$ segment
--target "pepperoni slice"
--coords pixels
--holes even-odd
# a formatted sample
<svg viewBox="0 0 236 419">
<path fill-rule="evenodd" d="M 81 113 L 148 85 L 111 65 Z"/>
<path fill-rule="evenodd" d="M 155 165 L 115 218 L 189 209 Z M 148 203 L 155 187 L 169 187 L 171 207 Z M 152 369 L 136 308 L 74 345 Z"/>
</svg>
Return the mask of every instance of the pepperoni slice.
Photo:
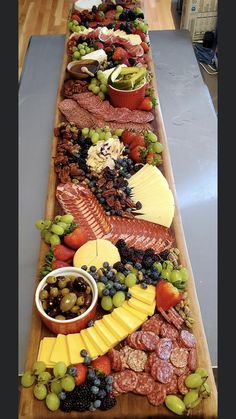
<svg viewBox="0 0 236 419">
<path fill-rule="evenodd" d="M 146 350 L 146 347 L 142 340 L 142 334 L 143 332 L 141 331 L 140 331 L 136 332 L 135 342 L 136 348 L 137 349 L 142 350 Z"/>
<path fill-rule="evenodd" d="M 137 374 L 133 371 L 127 370 L 120 372 L 118 377 L 117 378 L 117 383 L 120 389 L 124 392 L 126 392 L 133 391 L 136 387 L 138 380 Z"/>
<path fill-rule="evenodd" d="M 108 355 L 111 361 L 111 366 L 112 370 L 116 371 L 120 371 L 122 369 L 122 365 L 120 352 L 112 348 L 113 349 L 109 350 Z"/>
<path fill-rule="evenodd" d="M 152 351 L 156 349 L 159 339 L 159 338 L 154 332 L 148 331 L 143 331 L 141 335 L 141 342 L 144 346 L 145 350 L 150 351 Z"/>
<path fill-rule="evenodd" d="M 185 374 L 189 372 L 189 368 L 187 367 L 182 368 L 178 368 L 174 367 L 174 374 L 178 376 Z"/>
<path fill-rule="evenodd" d="M 153 391 L 155 383 L 154 379 L 147 373 L 145 372 L 141 372 L 137 374 L 138 380 L 135 390 L 136 393 L 144 395 L 147 395 Z"/>
<path fill-rule="evenodd" d="M 153 363 L 151 366 L 151 375 L 154 379 L 155 381 L 157 378 L 157 368 L 159 364 L 160 360 L 158 357 Z"/>
<path fill-rule="evenodd" d="M 159 358 L 163 360 L 168 360 L 170 357 L 172 349 L 173 343 L 172 345 L 172 340 L 169 338 L 160 338 L 160 339 L 157 345 L 156 352 Z"/>
<path fill-rule="evenodd" d="M 178 330 L 171 325 L 167 323 L 163 323 L 161 326 L 160 333 L 161 337 L 165 337 L 169 338 L 173 340 L 173 339 L 177 339 L 179 337 L 179 333 Z"/>
<path fill-rule="evenodd" d="M 141 332 L 134 332 L 130 334 L 127 340 L 128 345 L 132 348 L 135 349 L 137 349 L 137 344 L 136 342 L 137 334 Z"/>
<path fill-rule="evenodd" d="M 121 394 L 124 392 L 120 387 L 118 384 L 117 380 L 119 376 L 119 373 L 115 374 L 113 374 L 112 392 L 114 393 Z"/>
<path fill-rule="evenodd" d="M 163 360 L 160 360 L 158 363 L 156 370 L 156 379 L 160 382 L 164 384 L 166 384 L 170 382 L 172 380 L 174 372 L 172 365 L 168 362 Z"/>
<path fill-rule="evenodd" d="M 158 335 L 159 335 L 160 331 L 160 328 L 164 321 L 161 315 L 159 314 L 157 314 L 155 315 L 143 323 L 142 327 L 140 328 L 144 331 L 149 331 L 153 332 Z"/>
<path fill-rule="evenodd" d="M 134 371 L 136 372 L 140 372 L 144 370 L 144 367 L 147 360 L 147 354 L 144 352 L 140 350 L 133 350 L 129 355 L 127 359 L 127 363 L 130 368 Z"/>
<path fill-rule="evenodd" d="M 159 383 L 155 383 L 153 391 L 149 394 L 147 396 L 148 400 L 152 405 L 157 406 L 158 406 L 164 403 L 166 395 L 166 389 L 164 385 Z"/>
<path fill-rule="evenodd" d="M 181 330 L 179 338 L 182 343 L 188 348 L 192 348 L 196 346 L 196 339 L 194 335 L 188 331 L 184 329 L 182 330 Z"/>
<path fill-rule="evenodd" d="M 188 366 L 191 371 L 195 371 L 197 368 L 197 353 L 195 348 L 192 348 L 189 353 L 188 362 Z"/>
<path fill-rule="evenodd" d="M 150 361 L 149 363 L 149 358 L 148 358 L 144 366 L 144 371 L 149 374 L 151 370 Z"/>
<path fill-rule="evenodd" d="M 173 365 L 178 368 L 186 367 L 188 362 L 188 350 L 181 348 L 177 348 L 173 349 L 170 356 L 170 360 Z"/>
<path fill-rule="evenodd" d="M 187 394 L 189 390 L 188 389 L 185 384 L 185 380 L 188 375 L 188 373 L 187 373 L 180 375 L 178 378 L 178 388 L 179 392 L 183 395 Z"/>
<path fill-rule="evenodd" d="M 149 358 L 148 358 L 150 366 L 152 366 L 152 365 L 154 362 L 159 360 L 159 359 L 156 352 L 153 352 L 149 354 Z"/>
<path fill-rule="evenodd" d="M 177 376 L 175 375 L 174 374 L 170 382 L 165 385 L 166 387 L 166 394 L 177 394 L 178 390 L 178 385 Z"/>
</svg>

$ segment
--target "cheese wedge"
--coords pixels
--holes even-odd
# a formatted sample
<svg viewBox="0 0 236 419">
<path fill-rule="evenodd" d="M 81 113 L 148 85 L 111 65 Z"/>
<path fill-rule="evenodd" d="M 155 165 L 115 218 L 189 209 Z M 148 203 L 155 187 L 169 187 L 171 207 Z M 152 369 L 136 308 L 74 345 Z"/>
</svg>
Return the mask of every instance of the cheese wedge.
<svg viewBox="0 0 236 419">
<path fill-rule="evenodd" d="M 136 299 L 137 298 L 132 297 L 128 300 L 128 304 L 132 307 L 150 316 L 152 316 L 155 310 L 155 301 L 151 304 L 147 304 Z"/>
<path fill-rule="evenodd" d="M 114 309 L 112 313 L 112 317 L 118 321 L 123 327 L 129 327 L 130 331 L 132 332 L 138 329 L 142 323 L 142 321 L 125 310 L 121 307 L 117 307 L 119 308 Z"/>
<path fill-rule="evenodd" d="M 134 290 L 133 287 L 129 289 L 130 294 L 138 300 L 139 300 L 149 305 L 153 303 L 155 298 L 155 293 L 153 293 L 145 292 L 147 291 L 140 288 L 139 290 L 135 289 Z"/>
<path fill-rule="evenodd" d="M 52 337 L 46 337 L 41 340 L 38 354 L 37 361 L 42 361 L 46 363 L 47 368 L 54 368 L 52 367 L 56 364 L 50 361 L 50 356 L 52 352 L 52 350 L 55 344 L 56 338 Z"/>
<path fill-rule="evenodd" d="M 94 326 L 94 327 L 97 332 L 107 345 L 111 348 L 117 345 L 119 341 L 119 339 L 110 331 L 108 327 L 104 324 L 103 319 L 102 319 L 95 321 Z"/>
<path fill-rule="evenodd" d="M 135 309 L 128 304 L 128 301 L 126 301 L 122 304 L 122 308 L 127 311 L 127 312 L 132 314 L 138 318 L 142 321 L 142 324 L 147 318 L 147 314 L 139 311 Z"/>
<path fill-rule="evenodd" d="M 52 350 L 50 358 L 50 362 L 54 362 L 55 363 L 59 362 L 63 362 L 68 366 L 70 363 L 69 359 L 69 355 L 67 345 L 66 335 L 58 334 L 56 339 L 55 344 Z"/>
<path fill-rule="evenodd" d="M 103 239 L 98 239 L 96 240 L 91 240 L 86 243 L 77 250 L 74 256 L 73 262 L 73 266 L 80 267 L 84 265 L 90 266 L 94 266 L 98 269 L 102 267 L 105 260 L 111 265 L 121 260 L 120 259 L 120 255 L 118 250 L 115 245 L 113 245 L 110 241 Z"/>
<path fill-rule="evenodd" d="M 100 356 L 106 353 L 110 348 L 104 341 L 100 336 L 95 328 L 96 327 L 90 327 L 88 328 L 87 329 L 87 333 L 91 341 L 91 343 L 96 349 Z"/>
<path fill-rule="evenodd" d="M 121 326 L 118 321 L 113 318 L 111 314 L 103 316 L 103 320 L 104 324 L 108 327 L 111 332 L 117 337 L 119 341 L 121 341 L 127 337 L 130 332 L 130 329 L 126 327 Z"/>
<path fill-rule="evenodd" d="M 91 341 L 90 337 L 88 333 L 88 329 L 82 329 L 80 333 L 86 350 L 88 351 L 90 357 L 93 359 L 97 358 L 99 355 L 99 353 L 94 345 Z"/>
<path fill-rule="evenodd" d="M 83 349 L 85 349 L 83 341 L 80 334 L 78 333 L 74 333 L 76 334 L 70 334 L 66 335 L 67 344 L 69 356 L 70 363 L 73 364 L 82 363 L 84 358 L 82 356 L 81 358 L 80 351 Z"/>
</svg>

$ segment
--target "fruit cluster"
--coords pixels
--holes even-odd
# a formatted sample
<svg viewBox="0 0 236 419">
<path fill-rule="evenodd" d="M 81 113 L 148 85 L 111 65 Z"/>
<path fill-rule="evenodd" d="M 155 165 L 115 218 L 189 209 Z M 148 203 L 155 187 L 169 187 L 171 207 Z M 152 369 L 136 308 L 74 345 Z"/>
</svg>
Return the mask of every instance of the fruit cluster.
<svg viewBox="0 0 236 419">
<path fill-rule="evenodd" d="M 91 44 L 89 43 L 89 39 L 88 41 L 80 43 L 79 43 L 75 46 L 72 47 L 72 53 L 73 51 L 72 59 L 75 60 L 80 60 L 83 56 L 96 50 L 97 48 L 97 47 L 94 42 Z"/>
<path fill-rule="evenodd" d="M 53 246 L 57 245 L 61 243 L 61 239 L 64 235 L 68 234 L 74 230 L 76 226 L 74 222 L 74 217 L 70 214 L 64 214 L 63 216 L 59 215 L 55 216 L 54 220 L 44 219 L 46 220 L 37 220 L 35 223 L 36 228 L 40 230 L 41 234 L 41 238 L 46 242 L 44 243 L 50 244 Z"/>
<path fill-rule="evenodd" d="M 129 149 L 129 157 L 136 162 L 142 163 L 146 163 L 154 165 L 158 165 L 162 164 L 162 159 L 161 154 L 164 148 L 162 144 L 158 141 L 157 137 L 154 133 L 150 131 L 145 131 L 144 135 L 138 134 L 131 130 L 125 130 L 122 134 L 121 139 L 124 144 L 128 145 Z"/>
<path fill-rule="evenodd" d="M 91 80 L 89 86 L 88 84 L 88 89 L 94 93 L 95 94 L 99 96 L 101 100 L 104 100 L 106 96 L 107 90 L 107 78 L 106 78 L 101 70 L 99 70 L 96 75 L 96 77 L 93 77 Z"/>
</svg>

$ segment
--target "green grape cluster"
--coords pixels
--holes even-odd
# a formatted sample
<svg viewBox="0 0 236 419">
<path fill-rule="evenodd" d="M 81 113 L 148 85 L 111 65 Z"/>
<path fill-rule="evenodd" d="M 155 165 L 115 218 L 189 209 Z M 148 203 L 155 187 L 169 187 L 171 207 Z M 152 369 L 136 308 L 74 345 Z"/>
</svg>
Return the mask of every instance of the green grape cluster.
<svg viewBox="0 0 236 419">
<path fill-rule="evenodd" d="M 162 262 L 155 262 L 153 266 L 161 273 L 161 277 L 164 279 L 168 280 L 169 282 L 173 283 L 174 286 L 181 290 L 185 290 L 186 289 L 187 281 L 189 277 L 189 274 L 187 268 L 183 267 L 182 266 L 175 270 L 172 262 L 168 260 L 161 263 Z"/>
<path fill-rule="evenodd" d="M 77 226 L 74 222 L 74 217 L 70 214 L 63 215 L 59 215 L 55 216 L 53 220 L 46 219 L 42 220 L 42 219 L 36 221 L 35 224 L 36 228 L 40 230 L 41 234 L 41 238 L 46 242 L 44 243 L 50 244 L 53 246 L 57 245 L 61 243 L 61 237 L 62 237 L 72 231 Z"/>
<path fill-rule="evenodd" d="M 148 144 L 147 149 L 148 147 L 148 152 L 152 152 L 156 154 L 158 154 L 162 153 L 164 149 L 163 144 L 159 142 L 157 136 L 152 132 L 148 130 L 144 132 L 144 136 L 145 138 L 148 142 Z"/>
<path fill-rule="evenodd" d="M 84 138 L 90 138 L 93 144 L 97 144 L 98 141 L 102 141 L 107 140 L 110 138 L 117 138 L 121 136 L 123 131 L 122 129 L 116 129 L 116 131 L 112 134 L 109 127 L 104 127 L 103 129 L 99 128 L 94 129 L 92 128 L 83 128 L 82 130 L 82 134 Z"/>
<path fill-rule="evenodd" d="M 106 96 L 107 90 L 107 83 L 108 85 L 107 79 L 101 70 L 98 70 L 96 77 L 92 78 L 92 79 L 88 87 L 88 89 L 94 93 L 95 94 L 99 96 L 101 100 L 104 100 Z"/>
<path fill-rule="evenodd" d="M 78 32 L 83 32 L 86 28 L 85 26 L 81 25 L 80 26 L 78 22 L 76 21 L 78 20 L 73 20 L 68 23 L 68 28 L 73 32 L 80 33 Z"/>
<path fill-rule="evenodd" d="M 72 56 L 73 60 L 80 60 L 83 56 L 92 52 L 95 51 L 96 48 L 94 47 L 89 47 L 87 42 L 84 42 L 77 45 L 78 46 L 73 46 L 72 49 L 73 54 Z"/>
<path fill-rule="evenodd" d="M 67 372 L 67 367 L 64 362 L 60 362 L 56 363 L 53 369 L 53 375 L 46 370 L 46 364 L 41 361 L 36 361 L 33 365 L 31 370 L 26 371 L 21 378 L 21 385 L 24 387 L 31 387 L 35 383 L 33 390 L 34 397 L 38 400 L 45 400 L 46 405 L 49 410 L 54 411 L 58 410 L 60 404 L 59 393 L 63 391 L 70 392 L 74 390 L 75 386 L 75 381 L 74 377 Z"/>
<path fill-rule="evenodd" d="M 147 33 L 148 29 L 148 24 L 146 23 L 142 20 L 137 18 L 137 19 L 134 20 L 134 26 L 138 29 L 142 30 L 145 33 Z"/>
</svg>

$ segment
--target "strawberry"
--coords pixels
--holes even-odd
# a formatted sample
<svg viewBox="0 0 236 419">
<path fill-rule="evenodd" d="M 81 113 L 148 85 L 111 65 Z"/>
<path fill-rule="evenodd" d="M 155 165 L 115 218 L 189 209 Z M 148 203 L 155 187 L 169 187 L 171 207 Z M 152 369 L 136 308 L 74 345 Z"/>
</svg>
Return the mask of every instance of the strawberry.
<svg viewBox="0 0 236 419">
<path fill-rule="evenodd" d="M 88 22 L 88 26 L 91 28 L 96 28 L 97 26 L 97 22 L 93 22 L 92 20 L 92 22 Z"/>
<path fill-rule="evenodd" d="M 95 18 L 97 22 L 101 22 L 105 19 L 105 15 L 103 11 L 97 11 L 95 15 Z"/>
<path fill-rule="evenodd" d="M 64 267 L 72 266 L 72 262 L 70 265 L 68 262 L 66 262 L 59 260 L 56 259 L 51 262 L 52 269 L 56 269 Z"/>
<path fill-rule="evenodd" d="M 99 48 L 97 49 L 104 49 L 104 46 L 102 42 L 97 41 L 96 43 L 95 41 L 95 45 Z"/>
<path fill-rule="evenodd" d="M 87 233 L 80 227 L 76 227 L 72 232 L 67 235 L 64 236 L 63 240 L 66 245 L 71 248 L 76 250 L 88 241 Z"/>
<path fill-rule="evenodd" d="M 71 20 L 76 20 L 79 24 L 81 22 L 81 18 L 76 14 L 73 14 L 71 18 Z"/>
<path fill-rule="evenodd" d="M 74 378 L 75 378 L 75 384 L 78 385 L 82 384 L 86 381 L 88 368 L 84 364 L 80 363 L 75 365 L 74 366 L 77 370 L 76 374 Z"/>
<path fill-rule="evenodd" d="M 139 106 L 139 108 L 140 110 L 149 111 L 153 108 L 153 105 L 151 100 L 150 97 L 146 96 L 148 97 L 145 97 Z"/>
<path fill-rule="evenodd" d="M 132 33 L 135 34 L 139 35 L 142 41 L 145 41 L 146 37 L 146 36 L 142 30 L 137 28 L 136 28 L 132 30 Z"/>
<path fill-rule="evenodd" d="M 64 261 L 72 260 L 74 256 L 75 252 L 74 250 L 70 249 L 65 246 L 61 244 L 54 246 L 53 249 L 54 256 L 57 260 Z"/>
<path fill-rule="evenodd" d="M 131 144 L 134 139 L 136 135 L 136 133 L 132 131 L 128 130 L 124 130 L 122 134 L 121 139 L 124 144 Z"/>
<path fill-rule="evenodd" d="M 145 42 L 141 42 L 141 44 L 140 44 L 142 47 L 144 51 L 144 53 L 147 53 L 149 51 L 149 47 L 147 43 Z"/>
<path fill-rule="evenodd" d="M 110 358 L 106 355 L 104 355 L 99 357 L 93 361 L 92 360 L 92 364 L 91 364 L 94 369 L 98 370 L 103 373 L 107 375 L 109 375 L 111 371 L 111 363 Z"/>
<path fill-rule="evenodd" d="M 126 58 L 127 58 L 127 52 L 121 47 L 116 47 L 112 56 L 113 61 L 117 61 L 122 60 Z"/>
<path fill-rule="evenodd" d="M 133 148 L 129 154 L 129 157 L 134 160 L 134 161 L 139 163 L 142 162 L 142 158 L 140 152 L 142 151 L 142 147 L 138 146 L 137 146 Z"/>
<path fill-rule="evenodd" d="M 143 135 L 137 134 L 136 134 L 131 143 L 129 147 L 130 151 L 137 146 L 144 147 L 146 146 L 145 139 Z"/>
<path fill-rule="evenodd" d="M 171 283 L 162 279 L 161 279 L 156 286 L 156 303 L 157 309 L 161 308 L 165 311 L 166 311 L 178 304 L 182 299 L 183 297 L 183 293 L 181 292 Z"/>
</svg>

